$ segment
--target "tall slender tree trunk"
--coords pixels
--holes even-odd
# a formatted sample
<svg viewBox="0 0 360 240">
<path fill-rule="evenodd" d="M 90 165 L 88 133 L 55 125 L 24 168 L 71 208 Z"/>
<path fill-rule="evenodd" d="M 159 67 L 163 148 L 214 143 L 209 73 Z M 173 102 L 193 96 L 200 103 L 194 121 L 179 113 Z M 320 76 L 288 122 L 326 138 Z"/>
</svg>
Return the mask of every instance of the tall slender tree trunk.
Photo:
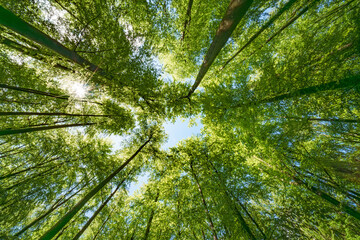
<svg viewBox="0 0 360 240">
<path fill-rule="evenodd" d="M 99 123 L 82 123 L 80 124 L 73 124 L 57 125 L 42 127 L 29 128 L 19 129 L 12 129 L 0 130 L 0 136 L 18 134 L 32 132 L 49 130 L 62 128 L 77 127 L 88 126 L 97 124 Z"/>
<path fill-rule="evenodd" d="M 202 228 L 201 230 L 202 234 L 204 240 L 206 240 L 206 237 L 204 232 Z"/>
<path fill-rule="evenodd" d="M 0 153 L 0 158 L 2 158 L 7 157 L 9 153 L 12 153 L 17 150 L 24 148 L 26 145 L 22 145 L 20 146 L 19 146 L 12 148 L 11 149 Z M 20 152 L 22 152 L 21 150 Z M 17 153 L 19 153 L 18 151 Z"/>
<path fill-rule="evenodd" d="M 194 92 L 199 85 L 212 64 L 217 56 L 228 40 L 238 24 L 245 14 L 249 8 L 253 1 L 254 0 L 231 0 L 229 5 L 217 31 L 215 36 L 207 52 L 199 71 L 197 76 L 195 82 L 191 88 L 187 96 L 181 98 L 189 98 Z"/>
<path fill-rule="evenodd" d="M 33 49 L 20 44 L 16 42 L 6 38 L 2 36 L 0 36 L 0 44 L 2 44 L 14 50 L 26 55 L 43 62 L 47 63 L 49 58 L 50 57 L 39 53 L 38 50 Z M 71 69 L 63 65 L 59 64 L 55 64 L 54 67 L 64 70 L 70 71 Z"/>
<path fill-rule="evenodd" d="M 296 15 L 288 21 L 277 31 L 266 40 L 264 44 L 261 45 L 259 49 L 261 49 L 264 45 L 268 43 L 277 36 L 284 30 L 297 20 L 300 17 L 307 12 L 310 8 L 311 7 L 321 0 L 314 0 L 306 6 Z M 255 53 L 253 51 L 250 55 L 250 56 Z"/>
<path fill-rule="evenodd" d="M 294 180 L 298 184 L 303 186 L 307 189 L 315 194 L 327 202 L 331 204 L 337 208 L 343 211 L 357 219 L 360 220 L 360 212 L 352 208 L 345 204 L 340 202 L 328 194 L 317 188 L 304 181 L 298 177 L 291 173 L 283 170 L 277 170 L 276 168 L 265 161 L 259 158 L 256 158 L 262 162 L 264 162 L 267 166 L 287 175 L 289 178 Z"/>
<path fill-rule="evenodd" d="M 40 95 L 50 97 L 57 99 L 66 100 L 70 100 L 70 96 L 66 95 L 60 95 L 53 93 L 36 90 L 27 88 L 18 87 L 0 83 L 0 88 L 4 88 L 19 91 Z M 92 101 L 85 99 L 71 99 L 71 101 L 80 102 L 93 103 L 99 105 L 104 105 L 101 103 Z M 26 104 L 30 104 L 26 101 L 15 101 L 11 100 L 12 102 L 16 102 Z M 30 103 L 33 104 L 41 104 L 39 103 Z M 9 99 L 8 102 L 10 101 Z"/>
<path fill-rule="evenodd" d="M 277 36 L 284 30 L 297 20 L 300 17 L 308 11 L 310 7 L 311 7 L 316 3 L 320 1 L 321 0 L 314 0 L 306 6 L 296 15 L 288 21 L 277 31 L 266 40 L 258 49 L 253 51 L 252 53 L 247 56 L 247 58 L 251 56 L 259 50 L 263 48 L 264 45 L 268 43 Z M 228 60 L 225 65 L 224 64 L 223 68 L 235 57 L 234 55 L 229 62 Z"/>
<path fill-rule="evenodd" d="M 52 212 L 60 207 L 76 195 L 88 185 L 86 183 L 84 186 L 64 200 L 60 202 L 58 201 L 62 199 L 63 198 L 61 198 L 53 204 L 54 205 L 50 207 L 49 210 L 35 219 L 30 223 L 24 227 L 18 232 L 13 236 L 18 237 L 41 220 L 45 218 L 52 213 Z"/>
<path fill-rule="evenodd" d="M 193 234 L 195 240 L 198 240 L 198 237 L 196 235 L 194 230 L 192 230 L 192 234 Z"/>
<path fill-rule="evenodd" d="M 247 47 L 265 30 L 271 25 L 286 11 L 291 8 L 294 3 L 299 0 L 290 0 L 272 17 L 247 41 L 245 45 L 238 50 L 230 59 L 228 59 L 222 67 L 221 70 L 225 68 L 228 63 L 230 62 Z"/>
<path fill-rule="evenodd" d="M 343 187 L 338 184 L 334 182 L 331 182 L 326 179 L 316 175 L 308 171 L 305 171 L 306 173 L 311 175 L 313 179 L 320 183 L 337 190 L 345 195 L 350 199 L 355 202 L 355 203 L 360 204 L 360 198 L 359 194 Z M 297 173 L 302 175 L 306 177 L 306 175 L 302 173 L 299 173 L 299 171 L 295 170 L 296 168 L 300 170 L 301 170 L 299 167 L 293 166 L 292 167 Z"/>
<path fill-rule="evenodd" d="M 93 72 L 99 72 L 99 73 L 103 72 L 102 69 L 86 60 L 75 52 L 67 48 L 63 45 L 54 39 L 37 29 L 20 18 L 10 11 L 0 6 L 0 24 L 6 27 L 27 38 L 32 40 L 45 47 L 78 64 L 88 69 Z"/>
<path fill-rule="evenodd" d="M 99 207 L 93 214 L 90 218 L 82 228 L 73 239 L 74 240 L 75 240 L 81 237 L 81 236 L 84 232 L 90 225 L 92 222 L 102 210 L 108 203 L 116 193 L 120 187 L 124 182 L 130 175 L 135 169 L 131 169 L 129 172 L 117 186 L 116 188 L 108 197 Z"/>
<path fill-rule="evenodd" d="M 119 115 L 106 115 L 88 114 L 75 114 L 60 112 L 49 113 L 45 112 L 0 112 L 0 116 L 73 116 L 78 117 L 76 116 L 83 117 L 106 117 L 121 116 Z"/>
<path fill-rule="evenodd" d="M 307 12 L 310 8 L 311 7 L 321 0 L 313 0 L 313 1 L 302 9 L 297 15 L 292 18 L 276 32 L 269 38 L 266 40 L 265 44 L 269 42 L 278 35 L 285 29 L 288 27 L 300 17 Z"/>
<path fill-rule="evenodd" d="M 72 226 L 72 223 L 75 223 L 79 217 L 83 215 L 86 211 L 90 210 L 90 208 L 84 208 L 80 213 L 78 216 L 71 220 L 69 224 L 68 224 L 63 228 L 61 230 L 57 235 L 54 240 L 55 240 L 59 239 L 69 226 Z"/>
<path fill-rule="evenodd" d="M 102 181 L 94 188 L 87 194 L 71 209 L 51 228 L 39 239 L 42 240 L 46 240 L 51 239 L 64 227 L 81 208 L 97 193 L 109 182 L 125 167 L 131 162 L 152 139 L 151 135 L 148 140 L 142 145 L 139 147 L 137 151 L 118 168 L 111 174 L 105 179 Z"/>
<path fill-rule="evenodd" d="M 46 167 L 48 166 L 42 166 L 45 164 L 56 160 L 60 158 L 60 156 L 58 157 L 56 157 L 49 160 L 36 165 L 31 167 L 25 168 L 27 169 L 20 170 L 16 172 L 11 173 L 1 176 L 0 175 L 0 180 L 11 177 L 15 176 L 24 172 L 26 172 L 30 170 L 38 168 Z"/>
<path fill-rule="evenodd" d="M 153 218 L 155 213 L 155 209 L 152 209 L 149 217 L 146 229 L 144 236 L 144 240 L 147 240 L 150 232 L 150 230 L 152 223 Z M 155 204 L 158 200 L 159 196 L 160 193 L 158 189 L 154 202 Z"/>
<path fill-rule="evenodd" d="M 193 0 L 189 0 L 186 14 L 185 19 L 184 26 L 182 34 L 181 40 L 182 42 L 185 38 L 185 36 L 188 26 L 190 25 L 191 17 L 191 11 L 193 3 Z"/>
<path fill-rule="evenodd" d="M 266 239 L 266 236 L 258 224 L 255 220 L 250 214 L 239 200 L 230 192 L 227 189 L 223 179 L 220 174 L 212 163 L 208 160 L 207 162 L 211 165 L 218 178 L 220 182 L 221 187 L 223 190 L 225 194 L 226 198 L 228 202 L 232 207 L 236 214 L 242 226 L 247 233 L 250 240 L 251 239 L 256 239 L 249 226 L 246 222 L 241 213 L 237 207 L 234 203 L 230 196 L 231 195 L 233 199 L 237 199 L 239 204 L 245 211 L 249 217 L 256 226 L 265 239 Z"/>
<path fill-rule="evenodd" d="M 310 118 L 304 117 L 298 117 L 286 116 L 281 118 L 290 119 L 306 121 L 321 122 L 330 122 L 347 123 L 360 123 L 360 119 L 345 119 L 327 118 L 322 118 L 308 117 Z"/>
<path fill-rule="evenodd" d="M 33 180 L 40 177 L 48 175 L 50 175 L 46 173 L 52 173 L 58 171 L 59 167 L 64 163 L 60 163 L 60 164 L 46 170 L 42 172 L 37 174 L 31 175 L 31 177 L 27 178 L 26 179 L 15 184 L 9 187 L 4 188 L 8 191 L 9 191 L 14 188 L 24 183 L 29 182 L 29 180 Z"/>
<path fill-rule="evenodd" d="M 298 183 L 305 186 L 306 188 L 329 203 L 345 212 L 351 216 L 359 220 L 360 220 L 360 212 L 352 208 L 347 205 L 342 203 L 321 190 L 309 184 L 295 176 L 293 176 L 293 179 Z"/>
<path fill-rule="evenodd" d="M 82 228 L 76 235 L 73 239 L 74 240 L 75 240 L 79 239 L 84 232 L 90 225 L 92 222 L 102 210 L 105 207 L 115 194 L 126 179 L 125 177 L 117 186 L 116 188 L 108 197 L 100 206 L 93 214 L 90 218 Z"/>
<path fill-rule="evenodd" d="M 51 122 L 51 124 L 55 124 L 55 125 L 60 123 L 64 123 L 72 121 L 72 119 L 68 118 L 70 119 L 65 119 L 58 121 Z M 46 126 L 50 124 L 48 123 L 43 123 L 39 124 L 35 124 L 27 125 L 27 128 L 33 127 Z"/>
<path fill-rule="evenodd" d="M 210 228 L 213 234 L 213 236 L 214 240 L 218 240 L 217 234 L 211 217 L 206 201 L 200 184 L 198 180 L 198 178 L 193 168 L 192 163 L 190 163 L 191 170 L 192 174 L 193 175 L 195 180 L 201 197 L 202 203 L 204 207 L 205 212 L 208 219 Z"/>
<path fill-rule="evenodd" d="M 92 240 L 95 240 L 97 237 L 101 232 L 103 228 L 106 224 L 108 220 L 109 220 L 111 215 L 114 210 L 112 210 L 102 224 L 94 236 Z"/>
<path fill-rule="evenodd" d="M 7 84 L 0 83 L 0 88 L 4 88 L 29 93 L 46 96 L 49 97 L 57 98 L 58 99 L 69 100 L 69 96 L 65 95 L 60 95 L 52 93 L 42 91 L 26 88 L 19 87 L 7 85 Z"/>
<path fill-rule="evenodd" d="M 3 155 L 0 156 L 0 159 L 5 158 L 19 154 L 25 152 L 27 152 L 27 150 L 23 150 L 15 152 L 14 152 Z"/>
<path fill-rule="evenodd" d="M 354 87 L 360 84 L 360 75 L 356 75 L 351 77 L 345 78 L 339 81 L 334 81 L 317 85 L 300 89 L 287 93 L 273 97 L 267 98 L 260 100 L 248 103 L 245 103 L 237 104 L 231 107 L 232 108 L 242 107 L 246 106 L 255 105 L 262 103 L 269 103 L 279 101 L 296 97 L 306 96 L 330 90 L 335 90 Z"/>
</svg>

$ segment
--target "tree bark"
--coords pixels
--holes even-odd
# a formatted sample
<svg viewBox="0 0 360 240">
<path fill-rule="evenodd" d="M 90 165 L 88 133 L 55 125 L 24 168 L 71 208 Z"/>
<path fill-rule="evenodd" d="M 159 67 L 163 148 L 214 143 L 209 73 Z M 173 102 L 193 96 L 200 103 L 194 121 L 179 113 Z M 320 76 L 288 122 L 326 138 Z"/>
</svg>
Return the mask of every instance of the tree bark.
<svg viewBox="0 0 360 240">
<path fill-rule="evenodd" d="M 105 115 L 87 114 L 75 114 L 59 112 L 50 113 L 38 112 L 0 112 L 0 116 L 34 116 L 32 115 L 39 116 L 66 116 L 85 117 L 106 117 L 121 116 L 119 115 Z"/>
<path fill-rule="evenodd" d="M 206 240 L 206 237 L 204 232 L 202 228 L 201 230 L 202 234 L 204 240 Z"/>
<path fill-rule="evenodd" d="M 217 56 L 228 40 L 234 30 L 249 8 L 253 1 L 254 0 L 231 0 L 227 10 L 222 20 L 214 38 L 207 52 L 199 71 L 197 76 L 195 82 L 191 88 L 187 96 L 181 98 L 189 98 L 194 92 L 201 82 L 205 75 Z"/>
<path fill-rule="evenodd" d="M 348 198 L 357 203 L 360 204 L 360 198 L 359 194 L 348 189 L 342 186 L 341 186 L 337 183 L 329 180 L 320 176 L 309 171 L 305 170 L 306 174 L 302 173 L 299 173 L 300 168 L 295 166 L 292 166 L 292 167 L 297 173 L 307 177 L 306 173 L 307 174 L 308 174 L 315 180 L 320 183 L 337 190 L 339 191 L 348 197 Z"/>
<path fill-rule="evenodd" d="M 79 239 L 84 232 L 90 225 L 92 222 L 112 198 L 115 194 L 126 179 L 125 177 L 118 185 L 116 188 L 109 196 L 100 206 L 94 213 L 82 228 L 76 235 L 73 239 L 74 240 L 75 240 Z"/>
<path fill-rule="evenodd" d="M 201 197 L 202 203 L 204 207 L 205 212 L 208 219 L 210 228 L 213 234 L 213 236 L 214 240 L 218 240 L 217 234 L 215 228 L 209 211 L 208 208 L 203 192 L 200 184 L 198 180 L 198 178 L 193 168 L 192 163 L 190 163 L 191 171 L 193 175 L 195 180 Z"/>
<path fill-rule="evenodd" d="M 262 27 L 247 41 L 245 45 L 238 50 L 231 58 L 227 60 L 220 70 L 224 69 L 229 62 L 231 61 L 247 47 L 265 30 L 272 24 L 287 10 L 298 0 L 289 0 L 279 11 L 264 24 L 263 27 Z"/>
<path fill-rule="evenodd" d="M 276 32 L 269 38 L 266 40 L 265 44 L 269 42 L 278 35 L 285 29 L 288 27 L 300 17 L 309 10 L 309 8 L 315 4 L 316 3 L 320 1 L 321 0 L 313 0 L 311 3 L 306 6 L 295 16 L 291 19 Z"/>
<path fill-rule="evenodd" d="M 297 20 L 300 17 L 309 10 L 310 7 L 320 0 L 313 0 L 313 1 L 302 9 L 297 15 L 292 18 L 284 25 L 277 31 L 272 35 L 256 50 L 251 53 L 248 57 L 252 56 L 256 51 L 262 49 L 263 46 L 268 43 L 278 35 L 284 30 Z"/>
<path fill-rule="evenodd" d="M 13 185 L 9 187 L 4 188 L 8 191 L 9 191 L 14 188 L 20 185 L 29 181 L 29 180 L 33 180 L 39 177 L 45 176 L 46 174 L 47 173 L 56 172 L 58 169 L 63 163 L 62 163 L 58 165 L 57 165 L 42 172 L 38 174 L 31 175 L 31 177 L 25 179 L 25 180 L 18 182 Z"/>
<path fill-rule="evenodd" d="M 32 132 L 48 130 L 56 129 L 61 128 L 75 127 L 84 126 L 88 126 L 98 124 L 96 123 L 83 123 L 81 124 L 73 124 L 57 125 L 42 127 L 30 128 L 18 129 L 14 129 L 0 130 L 0 136 L 18 134 Z"/>
<path fill-rule="evenodd" d="M 64 204 L 68 201 L 73 197 L 79 193 L 87 184 L 86 184 L 76 192 L 61 202 L 58 201 L 62 199 L 63 198 L 61 198 L 53 204 L 47 212 L 46 210 L 46 212 L 35 219 L 14 235 L 16 237 L 20 236 L 20 235 L 26 231 L 38 222 L 49 215 L 50 214 L 55 210 Z"/>
<path fill-rule="evenodd" d="M 146 229 L 144 237 L 144 240 L 147 240 L 149 235 L 152 222 L 155 212 L 155 209 L 152 209 L 150 215 L 150 217 L 149 217 Z M 155 198 L 154 203 L 156 203 L 157 202 L 159 197 L 159 192 L 160 194 L 159 189 L 158 191 Z"/>
<path fill-rule="evenodd" d="M 9 150 L 3 151 L 5 152 L 0 152 L 0 158 L 3 158 L 8 156 L 8 154 L 12 153 L 17 150 L 22 149 L 26 147 L 26 145 L 22 145 L 14 147 Z M 16 152 L 15 154 L 23 152 L 24 151 L 19 151 L 21 152 Z"/>
<path fill-rule="evenodd" d="M 64 227 L 81 208 L 97 193 L 109 182 L 125 167 L 131 162 L 152 139 L 151 135 L 148 140 L 138 148 L 138 149 L 130 158 L 105 179 L 102 181 L 93 189 L 87 194 L 71 209 L 50 229 L 39 239 L 41 240 L 46 240 L 51 239 Z"/>
<path fill-rule="evenodd" d="M 182 34 L 181 41 L 183 41 L 184 40 L 187 29 L 190 24 L 191 18 L 191 11 L 193 3 L 193 0 L 189 0 L 186 14 L 185 18 L 184 27 Z"/>
<path fill-rule="evenodd" d="M 266 239 L 266 236 L 259 226 L 255 220 L 245 208 L 241 202 L 230 192 L 229 194 L 229 192 L 226 187 L 223 179 L 220 174 L 215 167 L 211 162 L 212 161 L 207 161 L 212 167 L 214 170 L 222 186 L 221 186 L 229 203 L 233 206 L 232 207 L 236 214 L 243 228 L 244 228 L 248 235 L 249 239 L 253 239 L 254 240 L 256 239 L 249 226 L 246 222 L 244 218 L 242 217 L 241 213 L 237 207 L 233 202 L 230 196 L 231 195 L 233 198 L 238 200 L 238 202 L 240 205 L 245 211 L 249 217 L 251 219 L 265 239 Z"/>
<path fill-rule="evenodd" d="M 8 28 L 25 37 L 34 41 L 43 46 L 48 48 L 53 51 L 81 66 L 85 67 L 89 70 L 93 72 L 98 72 L 102 74 L 103 70 L 82 57 L 75 52 L 67 48 L 56 40 L 47 35 L 31 25 L 24 21 L 20 18 L 10 11 L 0 6 L 0 24 Z"/>
<path fill-rule="evenodd" d="M 289 172 L 282 170 L 277 170 L 276 168 L 265 161 L 259 158 L 256 158 L 262 162 L 266 163 L 267 166 L 287 175 L 290 179 L 293 179 L 297 184 L 302 185 L 307 189 L 323 199 L 337 208 L 345 212 L 351 216 L 360 220 L 360 212 L 352 208 L 347 205 L 340 202 L 326 193 L 302 180 L 293 174 Z"/>
<path fill-rule="evenodd" d="M 278 101 L 292 98 L 297 97 L 305 96 L 325 91 L 331 90 L 335 90 L 354 87 L 360 84 L 360 75 L 356 75 L 351 77 L 345 78 L 339 81 L 334 81 L 317 85 L 300 89 L 287 93 L 273 97 L 267 98 L 249 103 L 241 104 L 237 104 L 231 107 L 232 108 L 242 107 L 245 106 L 256 105 L 262 103 L 269 103 Z"/>
<path fill-rule="evenodd" d="M 61 157 L 57 157 L 53 158 L 48 161 L 43 162 L 31 167 L 25 168 L 27 169 L 20 170 L 16 172 L 11 173 L 4 175 L 0 176 L 0 180 L 11 177 L 15 176 L 21 173 L 26 172 L 30 170 L 38 168 L 46 167 L 48 166 L 42 166 L 45 164 L 56 160 L 60 158 Z"/>
<path fill-rule="evenodd" d="M 47 63 L 48 61 L 49 56 L 44 56 L 43 54 L 39 54 L 37 50 L 27 47 L 24 46 L 18 43 L 6 38 L 2 36 L 0 36 L 0 44 L 2 44 L 14 50 L 38 60 L 43 62 Z M 55 64 L 54 67 L 64 70 L 71 71 L 71 69 L 63 65 L 59 64 Z"/>
<path fill-rule="evenodd" d="M 319 189 L 315 187 L 310 185 L 304 181 L 300 179 L 295 176 L 293 176 L 293 179 L 298 183 L 305 186 L 306 188 L 323 199 L 324 200 L 330 203 L 336 207 L 340 209 L 356 219 L 360 220 L 360 212 L 352 208 L 347 205 L 340 202 L 326 193 Z"/>
<path fill-rule="evenodd" d="M 26 88 L 18 87 L 0 83 L 0 88 L 4 88 L 13 90 L 25 92 L 44 96 L 51 97 L 58 99 L 66 100 L 70 100 L 70 97 L 71 96 L 65 95 L 59 95 L 52 93 L 42 91 Z M 99 105 L 103 105 L 103 104 L 98 102 L 90 101 L 86 99 L 71 99 L 73 101 L 80 102 L 93 103 Z M 39 103 L 30 103 L 27 101 L 20 101 L 6 100 L 2 100 L 9 102 L 9 101 L 16 102 L 24 104 L 41 104 Z"/>
<path fill-rule="evenodd" d="M 102 224 L 94 236 L 92 240 L 95 240 L 102 230 L 104 226 L 105 226 L 111 215 L 114 210 L 112 210 Z"/>
<path fill-rule="evenodd" d="M 13 90 L 25 92 L 34 94 L 41 95 L 49 97 L 51 97 L 64 100 L 69 100 L 69 96 L 65 95 L 60 95 L 52 93 L 42 91 L 26 88 L 18 87 L 0 83 L 0 88 L 4 88 Z"/>
</svg>

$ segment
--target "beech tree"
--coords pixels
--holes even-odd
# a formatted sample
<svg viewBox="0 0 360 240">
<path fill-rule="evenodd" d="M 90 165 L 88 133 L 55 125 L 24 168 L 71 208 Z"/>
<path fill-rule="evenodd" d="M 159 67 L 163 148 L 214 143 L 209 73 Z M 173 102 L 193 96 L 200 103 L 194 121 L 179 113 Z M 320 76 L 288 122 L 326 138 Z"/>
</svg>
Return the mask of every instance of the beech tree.
<svg viewBox="0 0 360 240">
<path fill-rule="evenodd" d="M 107 0 L 26 0 L 20 1 L 0 0 L 0 239 L 145 239 L 149 240 L 186 239 L 357 239 L 360 234 L 360 134 L 359 130 L 360 114 L 360 6 L 357 0 L 301 0 L 267 1 L 233 0 L 225 1 L 175 0 L 129 1 Z M 201 121 L 202 131 L 165 150 L 164 145 L 167 137 L 163 125 L 181 118 Z M 134 191 L 136 181 L 140 187 Z"/>
</svg>

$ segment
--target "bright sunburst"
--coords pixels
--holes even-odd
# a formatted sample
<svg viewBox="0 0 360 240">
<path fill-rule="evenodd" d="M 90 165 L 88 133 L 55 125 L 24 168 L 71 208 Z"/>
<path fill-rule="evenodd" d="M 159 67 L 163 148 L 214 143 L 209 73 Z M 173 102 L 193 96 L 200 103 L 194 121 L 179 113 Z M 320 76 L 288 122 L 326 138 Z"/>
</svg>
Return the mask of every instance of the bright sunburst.
<svg viewBox="0 0 360 240">
<path fill-rule="evenodd" d="M 71 82 L 73 83 L 69 83 L 68 89 L 71 94 L 76 98 L 85 98 L 87 93 L 88 93 L 88 90 L 86 85 L 82 83 L 78 82 Z"/>
</svg>

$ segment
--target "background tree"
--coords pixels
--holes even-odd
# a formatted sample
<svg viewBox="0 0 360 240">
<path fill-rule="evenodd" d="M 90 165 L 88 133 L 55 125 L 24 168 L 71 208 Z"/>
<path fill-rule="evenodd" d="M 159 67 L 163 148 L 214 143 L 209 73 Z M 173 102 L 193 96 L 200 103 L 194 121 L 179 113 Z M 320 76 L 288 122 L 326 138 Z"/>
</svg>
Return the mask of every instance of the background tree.
<svg viewBox="0 0 360 240">
<path fill-rule="evenodd" d="M 359 25 L 359 2 L 355 0 L 221 1 L 180 0 L 126 1 L 51 0 L 33 1 L 18 1 L 0 0 L 0 210 L 0 239 L 148 239 L 356 239 L 360 234 L 359 135 Z M 200 118 L 203 125 L 202 133 L 182 141 L 170 149 L 162 149 L 165 133 L 161 126 L 166 121 L 174 121 L 178 118 Z M 134 182 L 144 175 L 148 178 L 139 190 L 130 194 Z M 114 150 L 108 138 L 112 135 L 122 139 L 118 150 Z"/>
</svg>

